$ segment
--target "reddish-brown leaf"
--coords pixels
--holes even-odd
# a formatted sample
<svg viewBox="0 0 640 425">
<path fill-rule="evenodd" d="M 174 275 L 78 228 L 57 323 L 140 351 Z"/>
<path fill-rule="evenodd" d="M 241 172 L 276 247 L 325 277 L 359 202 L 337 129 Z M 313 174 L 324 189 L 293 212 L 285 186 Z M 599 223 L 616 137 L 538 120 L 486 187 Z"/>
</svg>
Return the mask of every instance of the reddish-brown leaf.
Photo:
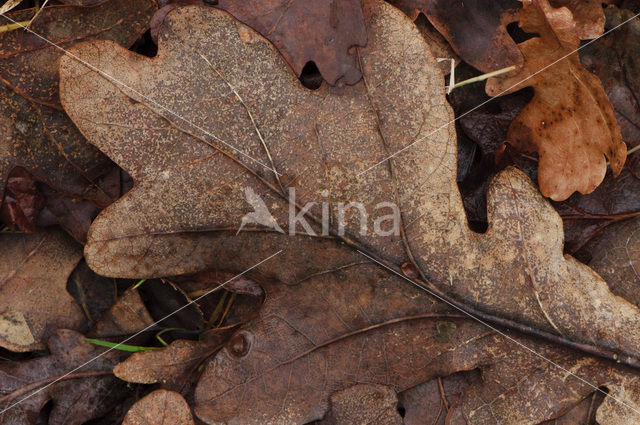
<svg viewBox="0 0 640 425">
<path fill-rule="evenodd" d="M 539 152 L 538 180 L 541 192 L 554 200 L 565 200 L 575 191 L 590 193 L 602 182 L 607 169 L 606 158 L 610 161 L 614 174 L 619 174 L 626 159 L 626 149 L 610 103 L 598 78 L 583 68 L 576 51 L 580 42 L 576 30 L 576 25 L 570 11 L 565 8 L 553 9 L 546 0 L 525 0 L 519 25 L 526 31 L 541 35 L 518 44 L 525 57 L 524 65 L 517 71 L 507 76 L 494 77 L 487 82 L 486 91 L 491 96 L 515 92 L 523 87 L 532 86 L 535 93 L 533 98 L 518 117 L 511 123 L 506 141 L 519 150 L 526 152 Z"/>
<path fill-rule="evenodd" d="M 42 194 L 39 192 L 35 182 L 32 177 L 26 170 L 21 167 L 16 167 L 9 173 L 5 190 L 4 200 L 0 200 L 0 219 L 11 229 L 29 233 L 35 232 L 38 216 L 45 204 L 45 200 Z"/>
<path fill-rule="evenodd" d="M 19 362 L 0 362 L 0 407 L 3 411 L 0 420 L 0 425 L 29 425 L 38 423 L 37 418 L 47 402 L 52 401 L 52 408 L 48 417 L 48 425 L 79 425 L 106 414 L 123 398 L 129 393 L 121 381 L 112 376 L 111 370 L 123 353 L 115 350 L 101 356 L 106 349 L 86 342 L 81 334 L 70 330 L 57 330 L 47 342 L 50 355 Z"/>
<path fill-rule="evenodd" d="M 362 7 L 362 0 L 330 0 L 326 1 L 308 0 L 291 1 L 287 0 L 219 0 L 217 7 L 227 11 L 242 22 L 255 29 L 275 45 L 299 77 L 307 61 L 313 61 L 328 84 L 335 84 L 341 77 L 346 84 L 354 84 L 362 77 L 354 54 L 350 49 L 354 46 L 363 46 L 367 43 Z"/>
</svg>

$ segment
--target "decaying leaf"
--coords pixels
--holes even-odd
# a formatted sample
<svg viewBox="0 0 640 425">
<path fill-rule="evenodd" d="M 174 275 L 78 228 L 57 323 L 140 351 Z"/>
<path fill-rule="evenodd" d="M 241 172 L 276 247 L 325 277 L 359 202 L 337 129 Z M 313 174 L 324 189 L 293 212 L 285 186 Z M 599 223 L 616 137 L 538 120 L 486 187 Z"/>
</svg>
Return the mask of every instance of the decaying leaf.
<svg viewBox="0 0 640 425">
<path fill-rule="evenodd" d="M 216 6 L 227 11 L 239 20 L 253 28 L 272 42 L 299 77 L 307 62 L 313 61 L 328 84 L 335 84 L 341 77 L 346 84 L 355 84 L 361 77 L 355 55 L 349 51 L 355 46 L 364 46 L 367 42 L 361 0 L 331 0 L 327 1 L 305 0 L 298 1 L 280 0 L 219 0 Z M 247 44 L 252 42 L 252 31 L 241 30 Z"/>
<path fill-rule="evenodd" d="M 605 37 L 595 41 L 581 50 L 580 56 L 585 68 L 597 75 L 600 79 L 615 110 L 616 119 L 620 127 L 624 142 L 631 148 L 640 145 L 640 64 L 638 60 L 640 53 L 640 20 L 636 18 L 622 25 L 626 21 L 631 19 L 634 15 L 631 11 L 609 6 L 606 10 L 607 21 L 606 30 L 617 28 Z M 636 152 L 628 157 L 627 164 L 636 177 L 640 178 L 640 153 Z"/>
<path fill-rule="evenodd" d="M 111 375 L 111 369 L 121 355 L 117 350 L 98 357 L 105 349 L 85 342 L 81 334 L 68 330 L 59 330 L 49 339 L 48 346 L 51 354 L 47 356 L 19 362 L 0 361 L 0 408 L 4 411 L 0 417 L 0 425 L 34 425 L 41 410 L 49 400 L 54 402 L 49 416 L 48 425 L 79 425 L 105 414 L 122 398 L 128 394 L 124 384 Z M 89 365 L 73 371 L 84 363 L 95 358 Z M 58 377 L 60 380 L 52 384 Z M 65 376 L 70 371 L 74 372 Z"/>
<path fill-rule="evenodd" d="M 142 330 L 155 323 L 144 304 L 136 288 L 128 288 L 118 299 L 103 315 L 88 335 L 99 338 L 119 336 L 133 334 Z"/>
<path fill-rule="evenodd" d="M 200 341 L 176 340 L 164 349 L 158 350 L 143 351 L 135 353 L 114 368 L 114 374 L 119 378 L 128 382 L 143 383 L 160 383 L 163 388 L 178 391 L 183 388 L 196 368 L 208 357 L 218 351 L 235 330 L 237 326 L 228 327 L 207 331 L 207 337 Z"/>
<path fill-rule="evenodd" d="M 468 382 L 461 399 L 452 399 L 446 424 L 518 425 L 537 424 L 544 420 L 560 416 L 593 392 L 595 388 L 576 378 L 572 373 L 597 386 L 606 386 L 615 399 L 607 398 L 598 411 L 601 424 L 637 424 L 640 399 L 640 379 L 635 372 L 616 365 L 515 335 L 516 340 L 554 362 L 546 361 L 481 324 L 450 313 L 419 290 L 405 285 L 371 264 L 362 264 L 304 281 L 295 287 L 275 283 L 265 284 L 267 298 L 258 318 L 239 331 L 216 356 L 208 361 L 195 393 L 195 414 L 206 423 L 245 424 L 276 423 L 306 423 L 326 416 L 332 394 L 360 383 L 384 385 L 401 392 L 436 377 L 479 368 L 480 374 Z"/>
<path fill-rule="evenodd" d="M 330 403 L 331 407 L 328 415 L 316 424 L 321 425 L 350 425 L 367 424 L 388 425 L 403 425 L 403 420 L 397 409 L 398 401 L 396 393 L 390 388 L 382 385 L 358 384 L 351 387 L 335 392 L 331 397 Z"/>
<path fill-rule="evenodd" d="M 480 0 L 391 0 L 390 2 L 404 11 L 415 21 L 421 11 L 448 41 L 456 52 L 468 63 L 483 72 L 489 72 L 515 65 L 521 65 L 524 57 L 507 31 L 507 25 L 518 20 L 518 14 L 521 8 L 521 2 L 517 0 L 484 1 Z M 575 17 L 577 34 L 580 39 L 591 39 L 603 34 L 605 19 L 600 0 L 550 0 L 552 7 L 568 7 Z"/>
<path fill-rule="evenodd" d="M 156 390 L 135 403 L 128 412 L 122 424 L 123 425 L 192 425 L 194 424 L 190 409 L 187 403 L 179 393 L 165 390 Z"/>
<path fill-rule="evenodd" d="M 44 198 L 37 188 L 35 182 L 30 174 L 26 170 L 21 167 L 15 167 L 7 177 L 6 192 L 4 195 L 4 199 L 0 200 L 0 220 L 10 229 L 30 233 L 35 232 L 38 216 L 45 204 Z"/>
<path fill-rule="evenodd" d="M 501 0 L 488 2 L 481 0 L 392 0 L 391 3 L 403 10 L 415 21 L 420 12 L 424 13 L 437 30 L 443 35 L 462 59 L 476 68 L 484 72 L 490 72 L 495 70 L 522 63 L 523 59 L 521 52 L 509 35 L 506 28 L 507 24 L 517 20 L 520 4 L 519 0 Z"/>
<path fill-rule="evenodd" d="M 510 75 L 495 77 L 487 81 L 486 90 L 490 96 L 510 93 L 531 85 L 535 93 L 532 100 L 511 124 L 506 141 L 519 150 L 526 152 L 539 152 L 538 180 L 541 192 L 554 200 L 564 200 L 574 192 L 591 193 L 604 178 L 607 167 L 605 157 L 609 159 L 614 174 L 619 174 L 626 159 L 626 149 L 610 103 L 598 78 L 583 68 L 576 51 L 580 43 L 572 13 L 566 8 L 553 9 L 547 0 L 525 0 L 519 24 L 526 32 L 536 33 L 541 35 L 518 44 L 525 58 L 524 66 Z"/>
<path fill-rule="evenodd" d="M 101 213 L 92 225 L 84 252 L 88 265 L 101 275 L 124 277 L 170 276 L 212 268 L 245 271 L 261 259 L 281 253 L 253 271 L 290 285 L 367 259 L 357 252 L 370 252 L 391 268 L 412 259 L 420 274 L 450 296 L 477 309 L 585 343 L 636 356 L 640 334 L 640 313 L 634 305 L 613 295 L 599 275 L 562 252 L 562 222 L 528 177 L 510 168 L 498 175 L 488 193 L 489 230 L 481 235 L 469 230 L 456 183 L 456 139 L 451 126 L 431 136 L 429 132 L 451 121 L 451 112 L 444 98 L 442 76 L 422 37 L 410 20 L 390 5 L 370 0 L 363 5 L 368 26 L 368 45 L 357 52 L 365 80 L 353 86 L 305 90 L 270 44 L 254 33 L 254 43 L 245 44 L 234 19 L 219 11 L 195 7 L 180 8 L 169 14 L 159 38 L 159 56 L 149 60 L 109 42 L 90 42 L 72 48 L 74 54 L 135 90 L 110 82 L 69 56 L 61 61 L 61 97 L 67 112 L 89 139 L 133 176 L 136 186 Z M 329 199 L 334 204 L 360 201 L 368 213 L 365 235 L 356 212 L 344 218 L 344 236 L 339 235 L 339 215 L 334 208 L 329 219 L 334 237 L 312 237 L 322 233 L 320 202 Z M 243 217 L 253 210 L 243 195 L 248 192 L 260 197 L 275 219 L 296 236 L 254 226 L 237 233 Z M 295 190 L 297 207 L 313 201 L 306 230 L 285 225 L 290 206 L 282 189 L 285 184 Z M 390 202 L 401 212 L 403 236 L 389 225 Z M 419 139 L 417 143 L 397 154 L 390 163 L 368 168 Z M 219 139 L 233 144 L 243 155 L 216 144 Z M 157 104 L 178 112 L 197 127 L 172 115 Z M 282 176 L 276 175 L 262 164 L 272 164 Z M 230 96 L 230 86 L 239 94 Z"/>
<path fill-rule="evenodd" d="M 48 339 L 59 328 L 75 329 L 79 330 L 86 326 L 84 315 L 78 305 L 66 290 L 67 279 L 82 257 L 81 249 L 71 238 L 59 231 L 46 231 L 28 235 L 22 234 L 0 233 L 0 321 L 0 346 L 18 352 L 43 349 Z"/>
<path fill-rule="evenodd" d="M 63 51 L 51 44 L 53 43 L 64 49 L 82 40 L 105 39 L 113 40 L 125 46 L 129 46 L 148 29 L 149 20 L 158 7 L 154 0 L 109 0 L 90 7 L 62 5 L 45 7 L 29 27 L 35 33 L 23 31 L 12 31 L 0 33 L 0 78 L 17 92 L 30 100 L 50 106 L 59 108 L 58 87 L 58 64 Z M 6 15 L 15 21 L 22 21 L 33 16 L 34 10 L 22 10 Z M 11 23 L 4 16 L 0 21 Z"/>
<path fill-rule="evenodd" d="M 591 267 L 606 279 L 614 293 L 627 299 L 640 307 L 640 218 L 635 218 L 618 225 L 612 233 L 611 237 L 603 241 L 594 252 L 594 256 L 590 262 Z"/>
</svg>

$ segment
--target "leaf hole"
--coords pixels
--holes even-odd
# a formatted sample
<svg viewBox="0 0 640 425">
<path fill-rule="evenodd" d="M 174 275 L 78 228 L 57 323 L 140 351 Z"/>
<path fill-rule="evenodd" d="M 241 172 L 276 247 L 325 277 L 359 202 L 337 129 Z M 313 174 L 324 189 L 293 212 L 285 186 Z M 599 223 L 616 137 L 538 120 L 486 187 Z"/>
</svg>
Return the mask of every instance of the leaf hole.
<svg viewBox="0 0 640 425">
<path fill-rule="evenodd" d="M 406 414 L 406 410 L 404 406 L 399 402 L 397 406 L 397 410 L 399 415 L 403 418 L 404 418 Z"/>
<path fill-rule="evenodd" d="M 157 54 L 157 47 L 153 40 L 151 36 L 151 31 L 147 30 L 138 40 L 136 40 L 129 50 L 151 58 L 155 57 Z"/>
<path fill-rule="evenodd" d="M 308 61 L 303 68 L 299 79 L 303 86 L 311 90 L 317 90 L 321 86 L 323 82 L 323 78 L 319 70 L 316 65 L 313 61 Z"/>
<path fill-rule="evenodd" d="M 508 24 L 506 28 L 508 33 L 511 37 L 516 43 L 521 43 L 529 39 L 536 37 L 541 37 L 536 33 L 528 33 L 524 31 L 519 27 L 518 22 L 513 22 Z"/>
<path fill-rule="evenodd" d="M 35 422 L 35 425 L 45 425 L 50 423 L 49 419 L 54 404 L 52 400 L 49 400 L 41 409 Z"/>
</svg>

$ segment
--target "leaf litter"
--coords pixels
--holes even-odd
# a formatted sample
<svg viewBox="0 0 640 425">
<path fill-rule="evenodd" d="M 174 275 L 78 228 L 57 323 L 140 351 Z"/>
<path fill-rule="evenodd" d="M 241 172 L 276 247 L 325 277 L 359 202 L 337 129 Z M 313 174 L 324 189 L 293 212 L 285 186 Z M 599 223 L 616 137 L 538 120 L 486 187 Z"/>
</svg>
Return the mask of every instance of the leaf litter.
<svg viewBox="0 0 640 425">
<path fill-rule="evenodd" d="M 469 3 L 462 22 L 450 18 L 462 14 L 456 2 L 404 2 L 413 19 L 422 10 L 430 21 L 414 24 L 391 6 L 378 1 L 286 4 L 275 0 L 258 6 L 229 1 L 215 8 L 172 4 L 151 22 L 154 5 L 138 2 L 112 11 L 117 26 L 132 18 L 131 36 L 114 34 L 115 43 L 60 37 L 65 49 L 123 83 L 124 87 L 66 56 L 60 62 L 62 112 L 58 108 L 58 50 L 24 52 L 14 40 L 36 40 L 31 33 L 8 31 L 6 73 L 6 120 L 1 132 L 10 149 L 2 161 L 3 222 L 33 235 L 0 234 L 9 241 L 34 240 L 45 232 L 58 235 L 75 251 L 65 272 L 45 276 L 26 270 L 24 281 L 57 279 L 50 300 L 70 302 L 79 321 L 74 328 L 111 349 L 88 375 L 63 377 L 83 361 L 61 362 L 59 375 L 38 374 L 36 383 L 12 386 L 5 402 L 25 394 L 31 397 L 9 412 L 28 424 L 50 409 L 49 423 L 72 423 L 54 407 L 77 394 L 65 382 L 78 382 L 92 401 L 77 403 L 83 418 L 109 423 L 193 423 L 194 417 L 207 423 L 412 423 L 422 416 L 432 423 L 637 423 L 638 390 L 637 371 L 597 357 L 636 366 L 638 322 L 635 224 L 633 162 L 616 178 L 609 174 L 596 192 L 551 205 L 542 195 L 561 200 L 576 190 L 591 192 L 603 177 L 601 160 L 585 161 L 594 171 L 571 179 L 571 161 L 547 184 L 544 158 L 513 151 L 513 142 L 496 165 L 493 152 L 527 132 L 506 130 L 555 94 L 539 90 L 551 77 L 534 83 L 534 99 L 508 97 L 499 116 L 491 109 L 461 118 L 465 141 L 447 124 L 455 117 L 445 100 L 443 68 L 432 55 L 460 58 L 485 73 L 514 63 L 527 76 L 529 44 L 549 50 L 557 39 L 564 55 L 577 40 L 597 37 L 603 30 L 605 13 L 598 2 L 534 1 L 491 9 Z M 589 86 L 610 125 L 612 156 L 621 161 L 620 146 L 635 144 L 633 85 L 621 77 L 635 73 L 633 24 L 614 41 L 603 37 L 592 44 L 596 52 L 570 56 L 569 65 Z M 41 319 L 28 307 L 38 300 L 29 294 L 21 305 L 12 302 L 6 310 L 21 331 L 7 368 L 53 358 L 61 343 L 100 355 L 106 348 L 92 345 L 48 313 Z M 400 234 L 363 234 L 357 214 L 326 213 L 319 205 L 328 198 L 332 203 L 361 201 L 367 211 L 366 225 L 372 229 L 383 214 L 375 206 L 382 202 L 398 205 L 401 217 Z M 243 197 L 250 187 L 289 236 L 252 225 L 235 235 L 250 206 Z M 117 3 L 112 0 L 97 6 L 46 6 L 36 20 L 71 9 L 87 24 L 95 12 Z M 482 143 L 483 151 L 471 149 L 469 171 L 457 188 L 457 144 Z M 54 38 L 71 29 L 63 12 L 33 28 Z M 408 284 L 405 279 L 498 326 L 493 331 Z M 506 24 L 520 20 L 520 26 L 543 25 L 529 41 L 512 41 Z M 607 30 L 632 16 L 620 4 L 606 8 Z M 589 102 L 580 102 L 573 116 L 558 121 L 593 124 Z M 299 85 L 311 61 L 319 67 L 320 82 L 313 91 Z M 315 202 L 304 224 L 288 223 L 289 208 L 299 213 L 306 202 Z M 58 224 L 84 245 L 86 263 L 102 277 L 83 269 L 81 246 L 60 232 L 41 228 Z M 132 347 L 155 348 L 129 355 L 114 344 L 135 333 Z M 470 231 L 467 220 L 469 209 L 489 226 L 483 234 Z M 618 51 L 617 66 L 607 70 L 598 48 Z M 11 281 L 22 253 L 0 259 Z M 153 60 L 125 50 L 136 39 L 136 52 L 154 52 L 148 28 L 159 47 Z M 68 254 L 57 249 L 43 258 L 44 269 Z M 592 269 L 563 253 L 563 226 L 569 248 Z M 229 289 L 198 298 L 229 279 Z M 138 386 L 135 396 L 111 373 Z M 553 134 L 544 143 L 549 149 L 565 138 Z M 266 257 L 270 259 L 240 278 L 235 277 Z M 20 81 L 8 78 L 19 68 L 25 69 Z M 476 36 L 493 31 L 501 36 L 493 40 Z M 296 203 L 289 202 L 288 189 L 296 189 Z M 490 79 L 487 89 L 509 77 Z M 323 234 L 325 213 L 329 216 L 328 234 Z M 469 195 L 487 200 L 468 204 Z M 522 165 L 525 174 L 504 164 Z M 172 320 L 159 320 L 181 308 Z M 613 160 L 613 175 L 622 167 Z M 128 191 L 127 174 L 135 185 Z"/>
</svg>

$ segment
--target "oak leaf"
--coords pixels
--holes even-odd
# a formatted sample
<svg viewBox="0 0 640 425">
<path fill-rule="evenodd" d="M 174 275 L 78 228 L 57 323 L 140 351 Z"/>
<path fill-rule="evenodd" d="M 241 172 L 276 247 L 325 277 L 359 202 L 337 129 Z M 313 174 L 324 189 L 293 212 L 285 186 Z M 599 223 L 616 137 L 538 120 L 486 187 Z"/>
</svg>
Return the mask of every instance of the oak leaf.
<svg viewBox="0 0 640 425">
<path fill-rule="evenodd" d="M 44 231 L 28 235 L 22 234 L 0 233 L 0 305 L 0 346 L 15 351 L 31 351 L 45 348 L 46 341 L 59 328 L 82 330 L 86 325 L 84 315 L 80 307 L 66 290 L 67 279 L 82 257 L 81 247 L 65 234 L 59 231 Z"/>
<path fill-rule="evenodd" d="M 476 0 L 392 0 L 390 2 L 404 11 L 415 21 L 419 13 L 423 13 L 436 28 L 449 42 L 453 48 L 467 63 L 484 72 L 489 72 L 515 65 L 521 65 L 524 57 L 507 31 L 507 25 L 518 20 L 518 14 L 521 8 L 521 2 L 514 0 L 485 1 Z M 588 39 L 595 38 L 603 33 L 605 20 L 600 0 L 550 0 L 553 7 L 567 7 L 572 11 L 577 22 L 577 33 L 580 39 Z"/>
<path fill-rule="evenodd" d="M 518 44 L 526 60 L 521 68 L 509 75 L 490 78 L 485 89 L 490 96 L 508 94 L 528 86 L 534 87 L 534 97 L 510 126 L 506 141 L 520 151 L 539 153 L 538 180 L 541 192 L 554 200 L 565 200 L 575 191 L 590 193 L 603 181 L 607 167 L 605 156 L 609 159 L 613 173 L 619 175 L 626 158 L 626 149 L 610 103 L 598 78 L 584 69 L 580 62 L 577 52 L 580 43 L 572 13 L 566 8 L 553 9 L 547 0 L 525 0 L 519 25 L 526 31 L 541 35 Z"/>
<path fill-rule="evenodd" d="M 254 29 L 272 42 L 278 49 L 299 77 L 308 62 L 313 61 L 328 84 L 335 84 L 341 77 L 346 84 L 355 84 L 361 77 L 355 55 L 349 51 L 355 46 L 364 46 L 367 41 L 361 0 L 333 0 L 327 1 L 305 0 L 298 1 L 278 0 L 219 0 L 216 6 L 227 11 L 239 20 Z M 250 32 L 245 32 L 247 38 L 252 36 Z"/>
<path fill-rule="evenodd" d="M 615 399 L 606 397 L 598 412 L 602 424 L 632 424 L 637 422 L 640 399 L 640 380 L 634 371 L 531 339 L 511 334 L 518 342 L 544 356 L 544 360 L 484 325 L 460 315 L 452 314 L 425 294 L 388 276 L 380 269 L 370 272 L 371 264 L 359 264 L 336 272 L 314 277 L 295 286 L 287 286 L 277 283 L 265 283 L 267 298 L 259 316 L 240 330 L 216 356 L 208 361 L 195 393 L 195 414 L 206 423 L 246 424 L 261 423 L 303 423 L 322 418 L 328 412 L 329 400 L 334 393 L 361 383 L 388 386 L 396 392 L 402 392 L 431 379 L 461 371 L 480 370 L 479 376 L 469 380 L 459 401 L 450 407 L 447 425 L 536 424 L 561 415 L 595 390 L 594 386 L 606 386 Z M 357 277 L 373 274 L 378 278 L 367 281 Z"/>
<path fill-rule="evenodd" d="M 128 47 L 148 29 L 149 20 L 158 7 L 154 0 L 109 0 L 90 7 L 67 5 L 45 7 L 29 27 L 34 32 L 20 31 L 0 32 L 0 79 L 21 95 L 35 102 L 60 109 L 58 94 L 58 65 L 64 49 L 82 40 L 103 39 L 110 39 Z M 34 10 L 27 9 L 7 14 L 13 21 L 22 21 L 30 19 L 34 14 Z M 2 17 L 3 22 L 10 23 L 9 19 Z"/>
<path fill-rule="evenodd" d="M 637 59 L 640 55 L 640 19 L 631 19 L 634 15 L 631 11 L 610 6 L 605 11 L 607 19 L 606 30 L 616 29 L 609 34 L 595 41 L 581 50 L 580 55 L 584 67 L 599 77 L 610 100 L 615 110 L 615 116 L 620 127 L 623 139 L 630 149 L 640 145 L 640 79 L 640 65 Z M 640 153 L 636 152 L 628 156 L 627 165 L 636 177 L 640 178 Z"/>
<path fill-rule="evenodd" d="M 124 197 L 104 210 L 92 224 L 85 250 L 86 262 L 99 274 L 118 277 L 170 276 L 213 268 L 241 271 L 283 250 L 257 271 L 291 285 L 310 276 L 368 260 L 358 252 L 370 252 L 390 267 L 412 260 L 422 277 L 443 292 L 473 308 L 578 341 L 635 356 L 640 329 L 638 308 L 610 293 L 605 282 L 590 269 L 562 253 L 562 226 L 560 218 L 525 175 L 510 168 L 497 176 L 488 193 L 489 230 L 483 235 L 469 230 L 455 180 L 456 136 L 451 126 L 430 135 L 453 118 L 444 96 L 442 76 L 422 37 L 410 20 L 391 6 L 371 0 L 364 5 L 369 24 L 367 48 L 357 50 L 365 80 L 353 86 L 305 90 L 271 45 L 256 34 L 249 43 L 239 33 L 238 22 L 222 12 L 192 6 L 171 11 L 160 35 L 158 56 L 151 60 L 104 41 L 80 44 L 71 52 L 122 83 L 110 81 L 68 56 L 61 61 L 61 90 L 64 107 L 89 140 L 130 173 L 136 184 Z M 372 230 L 395 202 L 402 213 L 401 235 L 385 227 L 382 232 L 362 234 L 358 213 L 345 218 L 343 237 L 335 227 L 340 218 L 333 209 L 331 238 L 310 236 L 323 234 L 317 203 L 306 232 L 290 227 L 295 236 L 254 228 L 236 234 L 244 215 L 253 210 L 244 197 L 247 188 L 261 198 L 275 220 L 284 225 L 290 208 L 283 187 L 297 189 L 296 205 L 331 199 L 331 203 L 359 201 L 371 212 L 365 224 Z M 368 168 L 403 148 L 388 164 Z M 184 121 L 167 111 L 180 111 Z"/>
<path fill-rule="evenodd" d="M 121 352 L 115 351 L 99 356 L 105 349 L 84 341 L 83 336 L 75 331 L 60 329 L 55 332 L 48 341 L 49 355 L 19 362 L 3 361 L 0 366 L 0 407 L 3 411 L 0 417 L 0 425 L 35 425 L 41 411 L 48 401 L 53 401 L 53 406 L 47 422 L 52 425 L 79 425 L 107 414 L 120 399 L 126 397 L 127 391 L 123 383 L 111 375 L 111 369 L 121 356 Z"/>
<path fill-rule="evenodd" d="M 146 396 L 135 403 L 130 409 L 124 419 L 122 425 L 163 425 L 167 424 L 176 425 L 194 425 L 194 423 L 189 406 L 182 396 L 176 392 L 164 390 L 156 390 Z"/>
</svg>

